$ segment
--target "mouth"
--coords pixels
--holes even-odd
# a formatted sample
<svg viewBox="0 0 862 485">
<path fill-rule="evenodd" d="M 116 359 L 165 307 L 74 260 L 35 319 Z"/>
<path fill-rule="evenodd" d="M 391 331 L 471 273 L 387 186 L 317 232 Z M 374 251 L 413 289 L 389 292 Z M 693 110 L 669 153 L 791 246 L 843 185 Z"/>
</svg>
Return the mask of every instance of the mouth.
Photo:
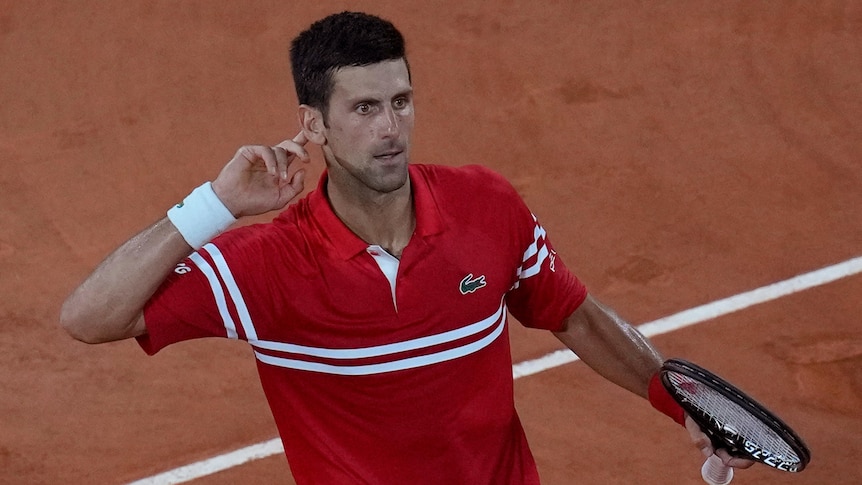
<svg viewBox="0 0 862 485">
<path fill-rule="evenodd" d="M 390 150 L 374 155 L 374 158 L 378 160 L 389 160 L 393 159 L 402 153 L 404 151 L 399 149 L 397 150 Z"/>
</svg>

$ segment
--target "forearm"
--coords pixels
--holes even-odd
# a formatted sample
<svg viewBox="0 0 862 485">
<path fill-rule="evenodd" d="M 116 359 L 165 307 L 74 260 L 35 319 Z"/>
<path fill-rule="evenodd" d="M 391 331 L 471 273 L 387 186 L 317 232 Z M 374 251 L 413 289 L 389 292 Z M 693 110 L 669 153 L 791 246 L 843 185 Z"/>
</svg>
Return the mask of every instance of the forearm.
<svg viewBox="0 0 862 485">
<path fill-rule="evenodd" d="M 107 257 L 86 280 L 68 298 L 61 309 L 60 324 L 76 339 L 91 343 L 107 342 L 141 335 L 146 331 L 142 313 L 145 305 L 178 262 L 235 222 L 238 215 L 255 215 L 282 208 L 303 190 L 304 170 L 298 169 L 291 178 L 287 176 L 288 167 L 296 157 L 308 163 L 308 154 L 303 147 L 308 140 L 301 131 L 294 139 L 285 141 L 273 147 L 259 146 L 245 146 L 239 149 L 212 184 L 206 183 L 197 188 L 179 204 L 168 211 L 168 216 L 132 238 Z"/>
<path fill-rule="evenodd" d="M 169 220 L 164 218 L 129 240 L 108 256 L 78 288 L 74 290 L 65 302 L 61 310 L 60 323 L 75 339 L 90 343 L 99 343 L 127 338 L 139 335 L 145 331 L 141 317 L 144 306 L 176 264 L 191 253 L 192 249 Z"/>
<path fill-rule="evenodd" d="M 587 300 L 567 320 L 565 329 L 554 334 L 589 366 L 608 380 L 646 399 L 650 379 L 660 367 L 663 360 L 660 354 L 642 334 L 605 306 L 588 296 Z"/>
</svg>

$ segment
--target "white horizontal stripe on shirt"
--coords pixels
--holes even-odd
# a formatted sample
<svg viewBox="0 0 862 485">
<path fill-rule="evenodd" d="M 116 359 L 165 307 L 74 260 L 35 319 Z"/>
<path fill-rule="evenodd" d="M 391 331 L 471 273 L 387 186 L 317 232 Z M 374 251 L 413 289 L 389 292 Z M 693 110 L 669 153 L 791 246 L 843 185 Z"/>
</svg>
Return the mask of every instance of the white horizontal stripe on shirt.
<svg viewBox="0 0 862 485">
<path fill-rule="evenodd" d="M 503 299 L 500 306 L 494 314 L 478 322 L 459 328 L 437 334 L 389 344 L 360 348 L 337 349 L 306 346 L 273 341 L 255 340 L 249 342 L 256 348 L 331 359 L 351 359 L 370 358 L 426 348 L 450 342 L 479 333 L 489 328 L 499 321 L 501 316 L 507 310 Z"/>
<path fill-rule="evenodd" d="M 381 363 L 361 365 L 337 365 L 286 358 L 274 356 L 255 351 L 256 358 L 266 364 L 286 368 L 338 375 L 354 376 L 378 374 L 421 367 L 452 360 L 472 354 L 488 346 L 501 335 L 505 328 L 506 318 L 504 311 L 497 325 L 491 333 L 480 339 L 461 346 L 425 355 L 410 357 Z"/>
<path fill-rule="evenodd" d="M 343 375 L 367 375 L 421 367 L 462 357 L 478 351 L 487 346 L 499 337 L 505 328 L 506 316 L 505 300 L 501 299 L 499 308 L 489 317 L 453 330 L 401 342 L 361 348 L 349 348 L 343 349 L 315 347 L 258 339 L 255 328 L 241 292 L 223 255 L 215 245 L 209 243 L 202 248 L 212 259 L 215 269 L 199 253 L 193 253 L 191 259 L 201 270 L 210 285 L 228 336 L 234 339 L 238 338 L 236 325 L 227 305 L 227 297 L 233 302 L 246 338 L 255 350 L 256 358 L 263 363 L 280 367 Z M 350 364 L 340 365 L 283 357 L 262 352 L 267 351 L 289 353 L 294 355 L 339 360 L 350 359 L 379 358 L 387 355 L 429 349 L 428 354 L 403 358 L 372 364 Z M 430 351 L 433 347 L 470 337 L 493 328 L 491 332 L 483 337 L 458 346 L 437 351 Z M 227 289 L 227 296 L 223 290 L 222 281 Z"/>
</svg>

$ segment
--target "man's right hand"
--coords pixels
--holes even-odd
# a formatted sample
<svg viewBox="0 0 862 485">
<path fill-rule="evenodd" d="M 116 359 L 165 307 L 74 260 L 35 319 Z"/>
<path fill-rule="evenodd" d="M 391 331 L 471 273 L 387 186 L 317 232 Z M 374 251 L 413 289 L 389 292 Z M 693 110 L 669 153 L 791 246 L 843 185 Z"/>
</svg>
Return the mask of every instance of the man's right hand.
<svg viewBox="0 0 862 485">
<path fill-rule="evenodd" d="M 143 307 L 177 263 L 189 255 L 191 248 L 173 224 L 165 217 L 126 242 L 109 255 L 80 286 L 71 293 L 61 309 L 60 324 L 76 339 L 90 343 L 105 342 L 142 335 L 146 330 L 143 314 Z M 273 147 L 259 146 L 248 146 L 240 148 L 235 156 L 224 168 L 212 185 L 216 194 L 235 217 L 258 214 L 282 208 L 302 191 L 304 174 L 302 169 L 296 170 L 292 176 L 288 175 L 290 164 L 297 158 L 309 163 L 309 156 L 303 147 L 308 141 L 301 132 L 294 139 L 285 141 Z"/>
<path fill-rule="evenodd" d="M 282 208 L 303 191 L 305 170 L 301 168 L 289 175 L 290 166 L 297 158 L 308 164 L 310 159 L 304 147 L 308 141 L 302 131 L 291 140 L 286 140 L 272 147 L 257 145 L 242 146 L 212 183 L 213 190 L 219 198 L 236 218 L 256 215 Z"/>
</svg>

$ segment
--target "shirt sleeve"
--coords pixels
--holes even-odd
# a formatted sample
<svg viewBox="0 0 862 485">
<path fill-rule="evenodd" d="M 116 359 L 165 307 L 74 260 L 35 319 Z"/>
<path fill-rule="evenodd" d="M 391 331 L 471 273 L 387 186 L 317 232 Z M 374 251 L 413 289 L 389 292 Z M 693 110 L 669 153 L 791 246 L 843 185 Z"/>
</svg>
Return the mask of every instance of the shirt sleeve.
<svg viewBox="0 0 862 485">
<path fill-rule="evenodd" d="M 233 287 L 232 274 L 217 246 L 209 243 L 177 265 L 144 307 L 144 317 L 147 333 L 136 338 L 139 344 L 145 352 L 151 355 L 171 344 L 182 341 L 207 337 L 246 338 L 241 325 L 237 325 L 242 310 L 232 299 Z"/>
<path fill-rule="evenodd" d="M 513 231 L 519 236 L 515 238 L 523 249 L 520 265 L 516 272 L 517 278 L 506 298 L 509 311 L 523 326 L 557 331 L 561 330 L 565 320 L 583 303 L 587 295 L 587 288 L 567 267 L 551 243 L 546 231 L 520 197 L 516 195 L 517 201 L 511 205 L 517 210 L 514 219 L 517 225 Z"/>
</svg>

